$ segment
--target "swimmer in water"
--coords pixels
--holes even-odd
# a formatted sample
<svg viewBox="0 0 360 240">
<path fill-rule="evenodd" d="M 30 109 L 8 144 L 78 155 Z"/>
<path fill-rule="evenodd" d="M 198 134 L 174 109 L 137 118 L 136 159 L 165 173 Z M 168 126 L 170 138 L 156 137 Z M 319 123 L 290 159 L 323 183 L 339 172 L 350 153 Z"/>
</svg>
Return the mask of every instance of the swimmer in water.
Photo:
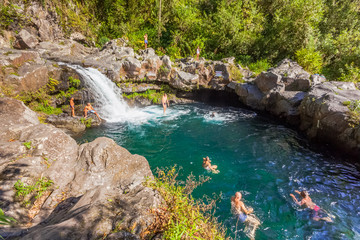
<svg viewBox="0 0 360 240">
<path fill-rule="evenodd" d="M 165 92 L 162 98 L 163 112 L 164 115 L 166 115 L 166 110 L 168 106 L 169 108 L 169 103 L 168 98 L 166 93 Z"/>
<path fill-rule="evenodd" d="M 324 210 L 320 209 L 320 207 L 315 204 L 309 196 L 309 195 L 306 191 L 302 191 L 300 192 L 297 190 L 295 190 L 295 193 L 299 194 L 302 198 L 303 199 L 299 202 L 293 194 L 289 194 L 297 205 L 302 206 L 304 205 L 307 208 L 311 209 L 313 213 L 313 220 L 318 221 L 322 220 L 323 221 L 329 222 L 333 222 L 331 218 L 327 216 L 326 217 L 322 217 L 319 215 L 328 215 Z"/>
<path fill-rule="evenodd" d="M 217 170 L 217 166 L 216 165 L 212 165 L 211 162 L 211 161 L 208 156 L 205 158 L 203 158 L 203 162 L 202 167 L 209 171 L 212 171 L 214 173 L 219 173 L 219 170 Z"/>
<path fill-rule="evenodd" d="M 216 116 L 215 112 L 211 112 L 210 117 L 213 118 Z"/>
<path fill-rule="evenodd" d="M 257 228 L 260 224 L 260 222 L 257 218 L 253 213 L 253 209 L 250 207 L 245 207 L 244 203 L 241 201 L 242 197 L 242 195 L 240 192 L 236 192 L 234 197 L 233 195 L 231 198 L 231 212 L 237 217 L 238 221 L 245 224 L 245 228 L 244 231 L 247 236 L 251 239 L 255 239 L 255 232 Z"/>
</svg>

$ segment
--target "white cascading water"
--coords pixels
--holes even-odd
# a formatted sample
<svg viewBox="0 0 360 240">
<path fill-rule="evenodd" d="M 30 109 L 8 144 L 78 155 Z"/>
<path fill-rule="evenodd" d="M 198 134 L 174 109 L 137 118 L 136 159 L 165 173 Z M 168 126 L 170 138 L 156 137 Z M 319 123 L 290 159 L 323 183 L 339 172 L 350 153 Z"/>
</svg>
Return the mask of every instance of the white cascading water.
<svg viewBox="0 0 360 240">
<path fill-rule="evenodd" d="M 87 87 L 91 89 L 92 93 L 95 97 L 96 101 L 94 105 L 95 110 L 99 113 L 100 117 L 104 119 L 108 122 L 123 122 L 128 121 L 137 122 L 146 121 L 149 117 L 150 113 L 142 111 L 136 108 L 130 108 L 127 104 L 123 99 L 121 91 L 114 82 L 113 82 L 103 74 L 97 70 L 93 68 L 84 68 L 80 66 L 74 65 L 67 65 L 77 71 L 81 75 L 84 82 Z"/>
</svg>

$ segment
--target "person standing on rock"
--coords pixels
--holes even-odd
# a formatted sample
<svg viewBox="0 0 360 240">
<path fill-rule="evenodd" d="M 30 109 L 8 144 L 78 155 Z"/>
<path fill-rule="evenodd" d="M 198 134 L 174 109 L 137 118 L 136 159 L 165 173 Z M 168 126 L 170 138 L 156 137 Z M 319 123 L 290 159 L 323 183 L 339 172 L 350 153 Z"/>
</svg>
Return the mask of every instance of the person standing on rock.
<svg viewBox="0 0 360 240">
<path fill-rule="evenodd" d="M 196 50 L 196 60 L 199 61 L 200 50 L 199 45 Z"/>
<path fill-rule="evenodd" d="M 164 115 L 166 115 L 166 111 L 168 105 L 169 107 L 169 102 L 167 96 L 167 95 L 165 92 L 162 98 L 163 111 Z"/>
<path fill-rule="evenodd" d="M 75 111 L 74 106 L 75 108 L 74 99 L 72 96 L 69 103 L 70 104 L 71 112 L 71 116 L 74 117 L 75 117 Z"/>
<path fill-rule="evenodd" d="M 100 122 L 101 120 L 99 116 L 92 106 L 90 105 L 92 104 L 88 103 L 87 104 L 84 109 L 84 117 L 87 118 L 87 114 L 88 112 L 90 113 L 94 113 L 97 117 L 99 120 Z"/>
<path fill-rule="evenodd" d="M 148 37 L 147 32 L 144 36 L 144 39 L 145 49 L 147 49 L 148 41 Z"/>
</svg>

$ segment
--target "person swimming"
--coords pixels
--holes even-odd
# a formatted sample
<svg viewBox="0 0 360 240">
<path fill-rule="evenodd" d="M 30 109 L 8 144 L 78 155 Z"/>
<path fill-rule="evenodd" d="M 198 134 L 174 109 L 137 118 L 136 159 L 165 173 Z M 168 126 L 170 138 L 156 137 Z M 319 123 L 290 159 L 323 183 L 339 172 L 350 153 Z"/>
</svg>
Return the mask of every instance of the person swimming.
<svg viewBox="0 0 360 240">
<path fill-rule="evenodd" d="M 312 201 L 312 200 L 309 196 L 309 194 L 305 191 L 301 191 L 295 190 L 295 193 L 299 194 L 302 198 L 303 199 L 299 202 L 294 195 L 295 194 L 289 194 L 297 205 L 302 206 L 304 205 L 307 208 L 311 209 L 313 213 L 313 217 L 312 215 L 313 220 L 318 221 L 322 220 L 323 221 L 329 222 L 333 222 L 333 221 L 330 217 L 326 216 L 321 217 L 320 215 L 329 215 Z"/>
<path fill-rule="evenodd" d="M 236 192 L 234 196 L 231 197 L 231 212 L 236 216 L 238 221 L 245 224 L 245 226 L 244 233 L 251 239 L 255 239 L 255 232 L 258 227 L 261 223 L 253 213 L 253 209 L 250 207 L 247 208 L 241 200 L 242 199 L 242 195 L 240 192 Z"/>
<path fill-rule="evenodd" d="M 212 171 L 214 173 L 219 173 L 219 170 L 217 170 L 217 165 L 213 165 L 212 166 L 211 161 L 208 156 L 204 158 L 203 159 L 202 167 L 209 171 Z"/>
<path fill-rule="evenodd" d="M 162 99 L 163 110 L 163 114 L 166 115 L 166 110 L 168 106 L 169 108 L 169 103 L 168 98 L 166 93 L 164 93 Z"/>
</svg>

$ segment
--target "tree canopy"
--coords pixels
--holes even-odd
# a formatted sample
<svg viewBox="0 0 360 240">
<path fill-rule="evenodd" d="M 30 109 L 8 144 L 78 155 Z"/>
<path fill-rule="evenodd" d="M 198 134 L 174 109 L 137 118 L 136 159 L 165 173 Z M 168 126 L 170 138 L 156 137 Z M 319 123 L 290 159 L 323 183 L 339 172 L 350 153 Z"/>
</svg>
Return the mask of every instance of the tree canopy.
<svg viewBox="0 0 360 240">
<path fill-rule="evenodd" d="M 219 59 L 224 57 L 235 56 L 238 62 L 244 65 L 264 61 L 273 64 L 284 58 L 291 58 L 298 61 L 308 72 L 325 74 L 329 79 L 348 81 L 359 81 L 360 61 L 360 0 L 145 0 L 38 0 L 43 4 L 47 4 L 54 7 L 62 18 L 63 27 L 78 30 L 93 38 L 96 42 L 100 46 L 110 39 L 122 37 L 128 38 L 130 45 L 136 49 L 143 48 L 143 37 L 146 32 L 150 41 L 148 46 L 155 49 L 158 54 L 167 54 L 174 58 L 194 56 L 198 45 L 201 49 L 201 56 L 211 59 Z M 26 3 L 30 0 L 21 0 Z M 158 17 L 161 10 L 161 18 Z"/>
</svg>

